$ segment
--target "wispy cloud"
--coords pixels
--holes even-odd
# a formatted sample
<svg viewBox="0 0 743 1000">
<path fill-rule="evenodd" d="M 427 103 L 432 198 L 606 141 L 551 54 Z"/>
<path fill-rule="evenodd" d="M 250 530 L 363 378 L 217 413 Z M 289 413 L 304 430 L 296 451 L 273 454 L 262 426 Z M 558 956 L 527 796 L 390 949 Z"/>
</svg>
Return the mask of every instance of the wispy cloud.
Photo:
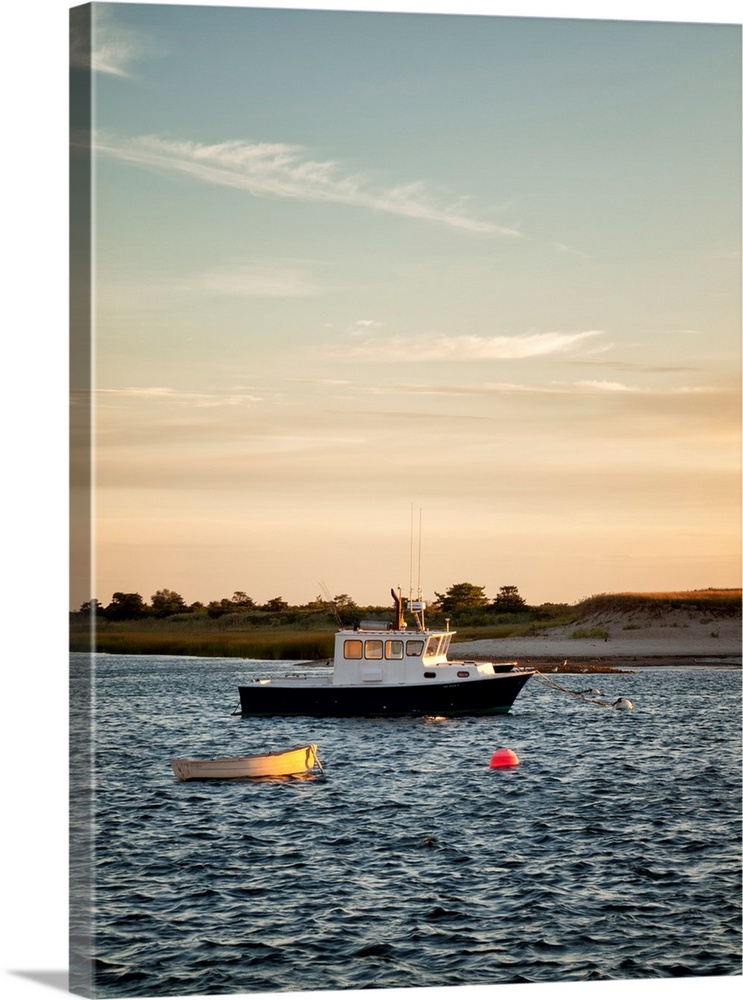
<svg viewBox="0 0 743 1000">
<path fill-rule="evenodd" d="M 373 329 L 380 328 L 384 325 L 380 321 L 361 319 L 353 322 L 345 331 L 347 336 L 357 338 L 362 335 L 367 334 Z"/>
<path fill-rule="evenodd" d="M 553 244 L 554 248 L 558 253 L 577 256 L 584 260 L 588 261 L 591 259 L 590 256 L 583 252 L 575 249 L 563 243 L 557 243 Z"/>
<path fill-rule="evenodd" d="M 435 334 L 405 337 L 372 338 L 349 347 L 349 351 L 355 355 L 373 357 L 377 360 L 408 361 L 448 361 L 515 360 L 567 352 L 602 334 L 602 331 L 593 330 L 567 333 L 556 331 L 508 336 L 447 335 Z"/>
<path fill-rule="evenodd" d="M 587 380 L 574 382 L 562 382 L 556 381 L 543 384 L 485 383 L 479 387 L 475 387 L 475 391 L 486 392 L 511 393 L 546 395 L 615 395 L 620 394 L 665 397 L 695 395 L 700 396 L 722 393 L 722 389 L 712 386 L 684 386 L 660 389 L 617 382 Z M 468 388 L 461 390 L 467 392 Z"/>
<path fill-rule="evenodd" d="M 201 276 L 197 287 L 209 292 L 240 297 L 272 297 L 281 298 L 314 297 L 322 294 L 322 289 L 312 281 L 298 269 L 275 262 L 252 261 L 236 262 L 223 268 L 210 271 Z"/>
<path fill-rule="evenodd" d="M 313 385 L 325 388 L 329 387 L 342 388 L 351 387 L 352 383 L 348 380 L 340 379 L 318 378 L 288 378 L 286 381 L 294 383 L 299 383 L 307 385 Z"/>
<path fill-rule="evenodd" d="M 91 34 L 79 31 L 74 21 L 70 39 L 70 63 L 73 68 L 90 69 L 97 72 L 120 77 L 131 77 L 130 65 L 135 61 L 153 53 L 154 50 L 149 41 L 142 34 L 122 25 L 117 21 L 115 11 L 101 5 L 96 5 L 93 9 Z"/>
<path fill-rule="evenodd" d="M 99 401 L 117 398 L 147 400 L 171 403 L 178 406 L 199 407 L 211 407 L 234 406 L 260 401 L 261 397 L 243 391 L 205 392 L 186 391 L 165 387 L 122 387 L 124 388 L 97 389 L 95 394 Z"/>
<path fill-rule="evenodd" d="M 713 386 L 680 386 L 661 389 L 650 387 L 631 385 L 618 382 L 586 380 L 572 383 L 574 390 L 597 393 L 637 393 L 660 396 L 695 395 L 706 395 L 719 393 L 725 391 L 721 388 Z"/>
<path fill-rule="evenodd" d="M 154 136 L 120 139 L 98 135 L 95 141 L 96 151 L 145 168 L 187 174 L 206 184 L 236 188 L 258 197 L 271 197 L 344 204 L 390 214 L 428 221 L 472 232 L 511 237 L 521 237 L 520 231 L 467 215 L 465 196 L 446 201 L 433 195 L 422 181 L 377 190 L 368 175 L 346 173 L 334 160 L 313 160 L 303 147 L 279 143 L 255 143 L 232 141 L 208 145 L 190 141 L 171 141 Z"/>
<path fill-rule="evenodd" d="M 337 387 L 358 394 L 409 396 L 427 395 L 444 396 L 530 395 L 535 396 L 601 396 L 622 395 L 660 398 L 677 397 L 724 395 L 729 391 L 718 386 L 683 386 L 660 389 L 652 387 L 605 381 L 553 381 L 544 383 L 484 382 L 469 385 L 463 384 L 408 383 L 356 384 L 340 380 L 306 379 L 292 379 L 291 381 L 328 388 Z"/>
<path fill-rule="evenodd" d="M 671 374 L 689 372 L 698 370 L 693 366 L 671 365 L 654 365 L 605 359 L 601 360 L 583 358 L 574 360 L 574 365 L 611 368 L 617 371 L 628 372 Z"/>
</svg>

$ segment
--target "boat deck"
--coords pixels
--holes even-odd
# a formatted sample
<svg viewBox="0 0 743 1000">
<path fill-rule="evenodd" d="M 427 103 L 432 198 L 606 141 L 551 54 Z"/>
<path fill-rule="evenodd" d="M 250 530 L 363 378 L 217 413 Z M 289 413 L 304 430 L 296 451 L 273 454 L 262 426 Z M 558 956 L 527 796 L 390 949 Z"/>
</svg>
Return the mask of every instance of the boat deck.
<svg viewBox="0 0 743 1000">
<path fill-rule="evenodd" d="M 466 679 L 471 681 L 485 677 L 492 679 L 496 677 L 523 673 L 516 663 L 484 664 L 473 661 L 450 661 L 428 665 L 421 673 L 419 682 L 427 686 L 434 686 L 438 684 L 450 684 L 454 681 L 461 681 Z M 245 682 L 244 686 L 265 686 L 287 688 L 365 687 L 382 684 L 382 675 L 370 675 L 361 680 L 339 680 L 333 672 L 317 672 L 311 671 L 297 671 L 275 678 L 258 678 Z M 399 687 L 410 683 L 410 678 L 383 682 L 385 686 Z M 417 664 L 421 668 L 425 665 Z"/>
</svg>

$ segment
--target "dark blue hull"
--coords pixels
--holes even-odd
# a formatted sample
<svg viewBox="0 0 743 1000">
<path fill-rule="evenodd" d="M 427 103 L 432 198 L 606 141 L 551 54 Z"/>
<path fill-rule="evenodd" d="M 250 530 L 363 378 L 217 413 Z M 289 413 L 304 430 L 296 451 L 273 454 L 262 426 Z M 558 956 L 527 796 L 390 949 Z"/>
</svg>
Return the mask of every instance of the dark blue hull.
<svg viewBox="0 0 743 1000">
<path fill-rule="evenodd" d="M 370 685 L 282 686 L 277 682 L 239 686 L 241 714 L 247 716 L 288 715 L 351 717 L 357 716 L 464 715 L 502 714 L 508 712 L 520 691 L 534 673 L 525 671 L 498 675 L 473 681 L 438 684 L 374 686 Z"/>
</svg>

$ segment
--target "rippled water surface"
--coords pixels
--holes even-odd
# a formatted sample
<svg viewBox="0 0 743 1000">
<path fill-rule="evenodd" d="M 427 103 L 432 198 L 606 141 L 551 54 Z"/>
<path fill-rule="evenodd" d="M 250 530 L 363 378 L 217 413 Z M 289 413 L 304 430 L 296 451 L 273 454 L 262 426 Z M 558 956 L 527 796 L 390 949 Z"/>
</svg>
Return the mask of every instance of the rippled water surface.
<svg viewBox="0 0 743 1000">
<path fill-rule="evenodd" d="M 741 869 L 740 670 L 652 668 L 624 675 L 559 678 L 575 691 L 597 682 L 606 701 L 629 696 L 636 709 L 624 713 L 579 701 L 533 678 L 508 716 L 453 719 L 243 719 L 234 715 L 239 681 L 277 668 L 242 660 L 101 655 L 95 660 L 95 729 L 94 994 L 100 998 L 195 994 L 740 975 Z M 276 749 L 315 741 L 325 771 L 314 778 L 207 783 L 177 782 L 168 763 L 173 756 L 230 756 Z M 490 756 L 500 746 L 515 750 L 522 763 L 511 770 L 489 769 Z M 88 673 L 90 657 L 73 657 L 73 675 Z"/>
</svg>

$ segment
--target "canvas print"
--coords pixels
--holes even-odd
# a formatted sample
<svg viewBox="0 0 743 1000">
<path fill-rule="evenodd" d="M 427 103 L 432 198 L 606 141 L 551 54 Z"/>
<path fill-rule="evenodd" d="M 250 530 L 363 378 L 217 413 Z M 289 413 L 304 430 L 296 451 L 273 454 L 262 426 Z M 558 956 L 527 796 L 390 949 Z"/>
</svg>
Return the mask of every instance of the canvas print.
<svg viewBox="0 0 743 1000">
<path fill-rule="evenodd" d="M 70 989 L 82 997 L 113 998 L 679 980 L 740 976 L 741 824 L 740 353 L 741 25 L 105 2 L 70 10 L 71 341 L 71 838 Z"/>
</svg>

